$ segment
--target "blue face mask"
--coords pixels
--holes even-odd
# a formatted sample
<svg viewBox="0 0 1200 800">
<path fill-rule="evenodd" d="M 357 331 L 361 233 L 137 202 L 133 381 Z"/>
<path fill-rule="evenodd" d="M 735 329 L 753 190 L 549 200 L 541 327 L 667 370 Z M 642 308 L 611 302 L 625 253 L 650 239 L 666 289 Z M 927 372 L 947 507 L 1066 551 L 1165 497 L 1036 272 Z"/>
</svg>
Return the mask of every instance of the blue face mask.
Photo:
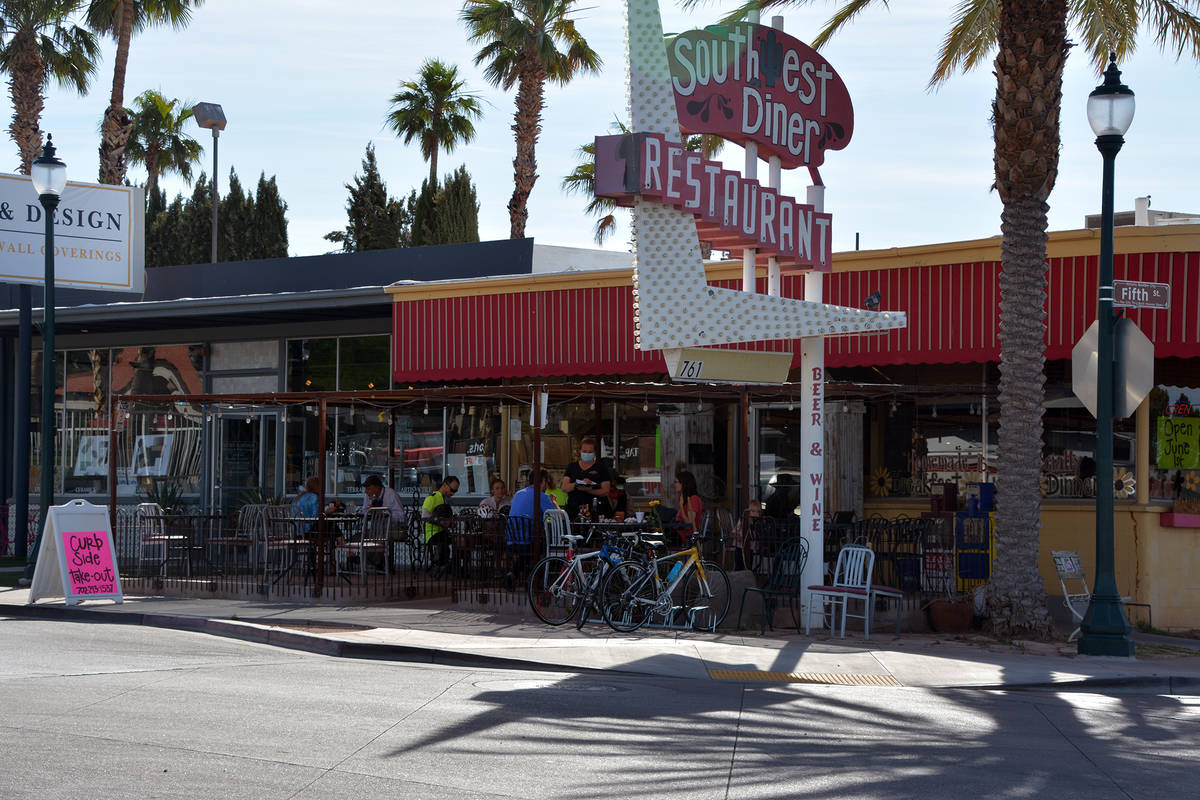
<svg viewBox="0 0 1200 800">
<path fill-rule="evenodd" d="M 584 463 L 592 463 L 595 459 L 595 453 L 581 453 L 580 460 Z"/>
</svg>

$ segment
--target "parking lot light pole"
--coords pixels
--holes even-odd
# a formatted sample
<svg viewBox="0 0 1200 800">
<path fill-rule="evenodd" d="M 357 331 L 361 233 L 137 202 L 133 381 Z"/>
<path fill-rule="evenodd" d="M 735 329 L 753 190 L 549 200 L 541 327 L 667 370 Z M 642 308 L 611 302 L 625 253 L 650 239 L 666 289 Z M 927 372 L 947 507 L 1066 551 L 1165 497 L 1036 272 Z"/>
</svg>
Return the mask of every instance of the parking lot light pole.
<svg viewBox="0 0 1200 800">
<path fill-rule="evenodd" d="M 1097 137 L 1095 143 L 1103 158 L 1101 233 L 1099 265 L 1096 421 L 1096 572 L 1091 600 L 1082 625 L 1078 648 L 1079 654 L 1133 657 L 1134 647 L 1115 579 L 1113 455 L 1113 350 L 1114 163 L 1134 114 L 1134 93 L 1122 83 L 1114 52 L 1104 76 L 1104 82 L 1090 94 L 1087 104 L 1088 121 Z"/>
<path fill-rule="evenodd" d="M 54 214 L 66 184 L 66 165 L 56 157 L 52 137 L 48 135 L 43 154 L 33 162 L 30 175 L 44 213 L 45 229 L 44 258 L 45 267 L 44 286 L 44 320 L 42 328 L 43 358 L 41 425 L 41 454 L 40 511 L 38 532 L 26 566 L 25 578 L 32 577 L 54 492 L 56 427 L 55 414 L 56 373 L 55 344 L 55 275 Z"/>
</svg>

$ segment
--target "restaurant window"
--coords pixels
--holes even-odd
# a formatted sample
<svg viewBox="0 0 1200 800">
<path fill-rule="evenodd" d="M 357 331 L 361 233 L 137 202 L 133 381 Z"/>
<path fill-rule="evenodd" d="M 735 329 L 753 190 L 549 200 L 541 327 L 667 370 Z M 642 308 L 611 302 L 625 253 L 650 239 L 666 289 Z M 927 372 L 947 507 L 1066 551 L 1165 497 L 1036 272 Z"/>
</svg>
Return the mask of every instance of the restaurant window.
<svg viewBox="0 0 1200 800">
<path fill-rule="evenodd" d="M 290 340 L 286 343 L 287 356 L 287 366 L 286 387 L 288 392 L 321 391 L 335 391 L 337 372 L 337 338 L 332 338 L 316 339 Z"/>
<path fill-rule="evenodd" d="M 461 402 L 446 407 L 445 414 L 446 423 L 445 444 L 446 473 L 459 478 L 460 484 L 456 498 L 460 500 L 464 498 L 481 499 L 489 493 L 490 478 L 498 475 L 498 447 L 500 439 L 500 413 L 496 404 L 470 404 Z"/>
<path fill-rule="evenodd" d="M 139 403 L 126 406 L 116 419 L 118 496 L 169 505 L 190 505 L 198 503 L 201 483 L 203 415 L 199 407 L 181 403 L 151 405 Z M 198 344 L 180 344 L 121 348 L 112 350 L 110 356 L 111 391 L 118 396 L 153 394 L 173 395 L 202 393 L 205 346 Z"/>
<path fill-rule="evenodd" d="M 373 335 L 369 336 L 287 340 L 286 344 L 287 358 L 286 388 L 290 392 L 321 391 L 352 391 L 390 388 L 390 335 Z"/>
<path fill-rule="evenodd" d="M 430 408 L 428 414 L 424 413 L 425 406 L 404 408 L 394 415 L 395 439 L 392 455 L 394 461 L 396 490 L 401 492 L 407 503 L 413 493 L 420 497 L 427 496 L 440 485 L 444 468 L 444 427 L 442 410 L 436 407 Z"/>
<path fill-rule="evenodd" d="M 769 516 L 783 519 L 791 516 L 800 501 L 800 485 L 802 454 L 801 426 L 802 412 L 794 409 L 790 411 L 785 408 L 756 408 L 758 425 L 758 498 L 765 513 Z"/>
<path fill-rule="evenodd" d="M 1055 400 L 1048 401 L 1043 417 L 1044 443 L 1042 458 L 1041 487 L 1043 497 L 1050 499 L 1088 499 L 1096 497 L 1097 488 L 1110 483 L 1116 500 L 1132 500 L 1136 493 L 1135 472 L 1135 422 L 1133 417 L 1113 420 L 1113 474 L 1107 478 L 1096 474 L 1095 456 L 1096 420 L 1084 406 L 1072 397 L 1060 401 L 1064 407 L 1055 407 Z"/>
<path fill-rule="evenodd" d="M 340 337 L 338 347 L 338 391 L 385 389 L 390 387 L 390 338 L 387 334 L 357 337 Z"/>
<path fill-rule="evenodd" d="M 333 444 L 332 468 L 328 475 L 332 485 L 326 490 L 338 495 L 353 495 L 361 493 L 362 480 L 368 475 L 375 474 L 387 481 L 389 438 L 388 414 L 385 410 L 357 405 L 349 407 L 330 408 L 327 435 L 327 440 Z"/>
<path fill-rule="evenodd" d="M 613 403 L 616 423 L 615 427 L 618 446 L 613 453 L 611 448 L 612 436 L 607 437 L 605 444 L 611 455 L 615 472 L 625 479 L 625 490 L 628 497 L 629 510 L 646 510 L 650 500 L 662 500 L 661 456 L 658 421 L 658 404 L 652 401 Z"/>
<path fill-rule="evenodd" d="M 64 368 L 65 408 L 60 414 L 61 424 L 59 431 L 63 468 L 59 473 L 62 493 L 78 495 L 105 495 L 108 490 L 109 404 L 110 354 L 107 349 L 65 351 L 59 354 Z"/>
<path fill-rule="evenodd" d="M 1170 501 L 1176 513 L 1200 513 L 1200 389 L 1173 385 L 1159 385 L 1152 390 L 1148 399 L 1150 411 L 1150 496 L 1153 500 Z"/>
<path fill-rule="evenodd" d="M 992 480 L 995 474 L 997 454 L 998 412 L 994 400 L 986 400 L 980 395 L 959 395 L 934 401 L 923 398 L 919 401 L 891 398 L 870 403 L 864 422 L 864 445 L 867 452 L 866 497 L 871 498 L 907 497 L 924 498 L 930 497 L 934 484 L 954 483 L 964 491 L 967 483 Z"/>
</svg>

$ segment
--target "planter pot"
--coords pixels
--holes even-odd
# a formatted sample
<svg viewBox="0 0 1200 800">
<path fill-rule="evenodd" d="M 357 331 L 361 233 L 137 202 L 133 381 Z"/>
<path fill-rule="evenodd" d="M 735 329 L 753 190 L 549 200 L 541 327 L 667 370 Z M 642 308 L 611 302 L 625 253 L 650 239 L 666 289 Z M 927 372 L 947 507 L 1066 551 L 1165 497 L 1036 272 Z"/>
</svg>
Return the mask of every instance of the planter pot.
<svg viewBox="0 0 1200 800">
<path fill-rule="evenodd" d="M 970 630 L 974 614 L 973 604 L 968 600 L 933 600 L 927 607 L 927 613 L 930 625 L 934 631 L 942 633 L 964 633 Z"/>
</svg>

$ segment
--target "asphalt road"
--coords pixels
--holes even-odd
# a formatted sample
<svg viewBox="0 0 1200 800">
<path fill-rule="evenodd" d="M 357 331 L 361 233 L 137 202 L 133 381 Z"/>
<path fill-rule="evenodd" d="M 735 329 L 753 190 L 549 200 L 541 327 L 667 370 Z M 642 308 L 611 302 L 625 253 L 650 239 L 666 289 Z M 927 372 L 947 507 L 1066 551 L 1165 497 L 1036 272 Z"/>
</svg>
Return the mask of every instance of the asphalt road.
<svg viewBox="0 0 1200 800">
<path fill-rule="evenodd" d="M 1200 698 L 1133 694 L 1115 695 L 799 685 L 761 685 L 608 675 L 477 670 L 330 658 L 177 631 L 141 627 L 0 618 L 0 797 L 5 798 L 534 798 L 1051 798 L 1055 800 L 1199 797 L 1194 767 L 1200 738 Z"/>
</svg>

